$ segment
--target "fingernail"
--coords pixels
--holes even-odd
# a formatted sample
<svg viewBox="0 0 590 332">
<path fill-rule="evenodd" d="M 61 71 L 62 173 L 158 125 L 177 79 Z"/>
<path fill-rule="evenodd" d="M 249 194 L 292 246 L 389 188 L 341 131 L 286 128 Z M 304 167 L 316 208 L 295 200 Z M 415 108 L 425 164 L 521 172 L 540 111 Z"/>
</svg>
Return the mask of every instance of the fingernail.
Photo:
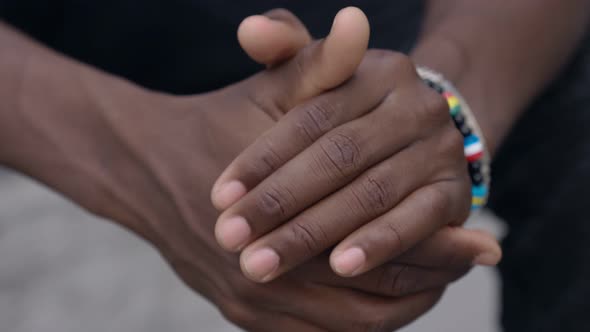
<svg viewBox="0 0 590 332">
<path fill-rule="evenodd" d="M 366 256 L 363 250 L 357 247 L 352 248 L 348 249 L 341 253 L 337 254 L 334 258 L 333 262 L 333 266 L 336 272 L 342 275 L 348 276 L 352 276 L 359 270 L 363 267 L 366 261 Z"/>
<path fill-rule="evenodd" d="M 473 265 L 492 266 L 496 266 L 499 262 L 501 258 L 499 255 L 492 253 L 485 253 L 478 255 L 473 261 Z"/>
<path fill-rule="evenodd" d="M 272 273 L 276 271 L 279 266 L 280 259 L 277 253 L 273 250 L 269 248 L 262 248 L 264 249 L 259 249 L 246 256 L 243 262 L 243 266 L 247 274 L 254 280 L 263 282 L 269 280 Z"/>
<path fill-rule="evenodd" d="M 232 251 L 240 250 L 245 245 L 251 234 L 251 229 L 245 218 L 239 216 L 235 216 L 224 220 L 220 220 L 215 228 L 216 232 L 216 237 L 219 243 L 226 249 Z"/>
<path fill-rule="evenodd" d="M 220 185 L 219 188 L 214 191 L 212 200 L 215 206 L 219 209 L 223 210 L 231 206 L 243 196 L 247 193 L 247 189 L 241 182 L 233 180 L 233 181 L 228 182 Z"/>
</svg>

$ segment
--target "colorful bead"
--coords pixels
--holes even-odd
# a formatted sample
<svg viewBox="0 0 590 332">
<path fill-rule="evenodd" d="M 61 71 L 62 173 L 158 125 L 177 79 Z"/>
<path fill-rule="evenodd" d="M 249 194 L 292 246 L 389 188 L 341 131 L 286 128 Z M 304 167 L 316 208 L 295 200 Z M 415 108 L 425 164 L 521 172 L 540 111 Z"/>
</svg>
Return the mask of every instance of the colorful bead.
<svg viewBox="0 0 590 332">
<path fill-rule="evenodd" d="M 485 205 L 486 201 L 485 199 L 481 198 L 477 198 L 473 197 L 472 199 L 471 206 L 471 210 L 473 211 L 477 210 L 481 208 Z"/>
<path fill-rule="evenodd" d="M 445 98 L 447 102 L 452 116 L 459 114 L 461 107 L 459 99 L 451 93 L 449 92 L 444 92 L 443 95 Z"/>
<path fill-rule="evenodd" d="M 460 98 L 448 89 L 443 85 L 423 77 L 424 81 L 432 88 L 443 95 L 447 102 L 452 119 L 456 127 L 464 137 L 464 153 L 468 163 L 468 172 L 470 176 L 472 184 L 472 210 L 477 210 L 485 205 L 488 197 L 488 182 L 485 177 L 484 174 L 482 161 L 484 157 L 484 152 L 485 148 L 483 142 L 470 126 L 462 109 L 462 102 Z"/>
<path fill-rule="evenodd" d="M 483 155 L 484 149 L 483 145 L 478 137 L 474 135 L 471 135 L 464 138 L 464 152 L 466 157 L 469 162 L 473 162 L 480 159 Z"/>
<path fill-rule="evenodd" d="M 484 183 L 484 179 L 482 174 L 480 172 L 476 173 L 471 175 L 472 184 L 477 185 L 483 184 Z"/>
<path fill-rule="evenodd" d="M 487 196 L 488 190 L 486 186 L 482 185 L 473 185 L 472 188 L 472 196 L 475 197 L 485 198 Z"/>
<path fill-rule="evenodd" d="M 463 136 L 465 137 L 471 135 L 473 133 L 471 129 L 467 124 L 463 124 L 460 128 L 459 126 L 458 128 Z"/>
<path fill-rule="evenodd" d="M 474 162 L 468 163 L 468 167 L 470 174 L 472 173 L 476 173 L 481 171 L 482 166 L 480 161 L 476 161 Z"/>
<path fill-rule="evenodd" d="M 465 118 L 460 114 L 462 113 L 458 113 L 452 117 L 454 122 L 456 126 L 461 126 L 465 124 Z"/>
</svg>

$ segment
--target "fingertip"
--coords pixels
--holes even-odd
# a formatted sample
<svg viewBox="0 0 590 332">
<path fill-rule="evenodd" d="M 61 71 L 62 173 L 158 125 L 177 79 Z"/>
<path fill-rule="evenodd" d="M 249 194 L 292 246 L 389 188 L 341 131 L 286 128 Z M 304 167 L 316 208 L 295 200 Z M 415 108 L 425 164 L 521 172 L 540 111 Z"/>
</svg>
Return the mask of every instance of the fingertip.
<svg viewBox="0 0 590 332">
<path fill-rule="evenodd" d="M 501 251 L 499 252 L 486 252 L 476 256 L 473 262 L 473 265 L 476 265 L 492 267 L 498 265 L 501 260 L 502 256 Z"/>
<path fill-rule="evenodd" d="M 335 16 L 331 30 L 330 35 L 334 32 L 345 31 L 352 33 L 352 37 L 362 40 L 368 45 L 370 34 L 370 26 L 368 18 L 362 10 L 357 7 L 350 6 L 340 10 Z"/>
<path fill-rule="evenodd" d="M 242 249 L 246 246 L 251 235 L 252 231 L 246 219 L 240 216 L 227 217 L 221 216 L 217 222 L 214 229 L 215 237 L 220 246 L 226 250 L 232 252 L 236 252 Z"/>
<path fill-rule="evenodd" d="M 367 261 L 367 256 L 364 250 L 358 247 L 354 247 L 341 251 L 335 250 L 332 254 L 330 258 L 330 264 L 333 271 L 337 274 L 343 277 L 352 277 L 356 276 L 362 272 L 364 268 Z"/>
<path fill-rule="evenodd" d="M 484 248 L 484 250 L 492 252 L 501 252 L 501 248 L 498 240 L 495 235 L 487 231 L 483 230 L 469 229 L 465 229 L 466 232 L 469 232 L 472 237 L 476 240 L 479 247 Z"/>
<path fill-rule="evenodd" d="M 475 242 L 479 249 L 479 253 L 477 253 L 473 261 L 473 265 L 490 266 L 495 266 L 501 261 L 502 257 L 502 250 L 498 241 L 494 235 L 487 231 L 482 230 L 470 229 L 464 229 L 463 231 L 469 234 Z"/>
<path fill-rule="evenodd" d="M 359 66 L 368 48 L 370 33 L 370 29 L 369 22 L 366 16 L 359 8 L 353 7 L 348 7 L 339 11 L 334 19 L 331 30 L 324 42 L 321 53 L 322 59 L 322 69 L 323 73 L 320 77 L 321 87 L 328 89 L 335 87 L 351 77 Z"/>
<path fill-rule="evenodd" d="M 262 15 L 255 15 L 245 18 L 238 27 L 237 35 L 239 43 L 246 53 L 254 60 L 264 64 L 268 57 L 268 46 L 264 35 L 269 29 L 272 23 L 270 19 Z"/>
<path fill-rule="evenodd" d="M 274 279 L 277 270 L 280 264 L 280 258 L 276 251 L 267 247 L 256 249 L 250 251 L 243 251 L 240 257 L 240 263 L 242 271 L 247 278 L 255 282 L 262 283 L 268 282 Z"/>
<path fill-rule="evenodd" d="M 262 15 L 254 15 L 243 20 L 238 29 L 238 40 L 241 46 L 244 50 L 253 60 L 262 64 L 271 65 L 285 60 L 289 58 L 311 41 L 309 34 L 303 25 L 297 25 L 281 17 L 275 18 Z"/>
<path fill-rule="evenodd" d="M 236 202 L 241 198 L 247 193 L 247 189 L 243 183 L 239 181 L 235 180 L 230 180 L 232 181 L 217 184 L 214 186 L 211 195 L 211 200 L 215 208 L 222 211 L 228 208 Z"/>
</svg>

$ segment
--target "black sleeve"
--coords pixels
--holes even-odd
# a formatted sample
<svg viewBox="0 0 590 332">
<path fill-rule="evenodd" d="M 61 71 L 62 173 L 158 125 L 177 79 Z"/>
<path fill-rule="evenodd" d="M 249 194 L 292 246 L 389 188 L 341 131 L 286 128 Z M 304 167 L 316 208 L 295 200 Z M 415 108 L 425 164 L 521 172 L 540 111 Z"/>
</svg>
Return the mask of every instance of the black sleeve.
<svg viewBox="0 0 590 332">
<path fill-rule="evenodd" d="M 490 207 L 509 224 L 509 234 L 503 242 L 504 258 L 500 266 L 502 281 L 503 306 L 502 323 L 506 332 L 521 331 L 558 331 L 565 332 L 590 331 L 590 247 L 590 39 L 586 39 L 574 61 L 530 108 L 516 125 L 501 149 L 494 163 Z"/>
</svg>

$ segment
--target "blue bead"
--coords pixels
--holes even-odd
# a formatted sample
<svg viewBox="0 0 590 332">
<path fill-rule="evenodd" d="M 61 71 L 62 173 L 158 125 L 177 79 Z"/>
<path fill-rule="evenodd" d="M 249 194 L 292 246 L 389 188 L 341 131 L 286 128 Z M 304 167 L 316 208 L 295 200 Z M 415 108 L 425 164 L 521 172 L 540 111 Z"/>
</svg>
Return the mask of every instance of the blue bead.
<svg viewBox="0 0 590 332">
<path fill-rule="evenodd" d="M 465 137 L 464 141 L 464 145 L 466 146 L 477 143 L 480 141 L 478 137 L 472 134 L 472 135 Z"/>
<path fill-rule="evenodd" d="M 486 186 L 484 185 L 475 185 L 473 186 L 472 187 L 472 196 L 475 197 L 485 197 L 487 194 L 488 190 Z"/>
</svg>

